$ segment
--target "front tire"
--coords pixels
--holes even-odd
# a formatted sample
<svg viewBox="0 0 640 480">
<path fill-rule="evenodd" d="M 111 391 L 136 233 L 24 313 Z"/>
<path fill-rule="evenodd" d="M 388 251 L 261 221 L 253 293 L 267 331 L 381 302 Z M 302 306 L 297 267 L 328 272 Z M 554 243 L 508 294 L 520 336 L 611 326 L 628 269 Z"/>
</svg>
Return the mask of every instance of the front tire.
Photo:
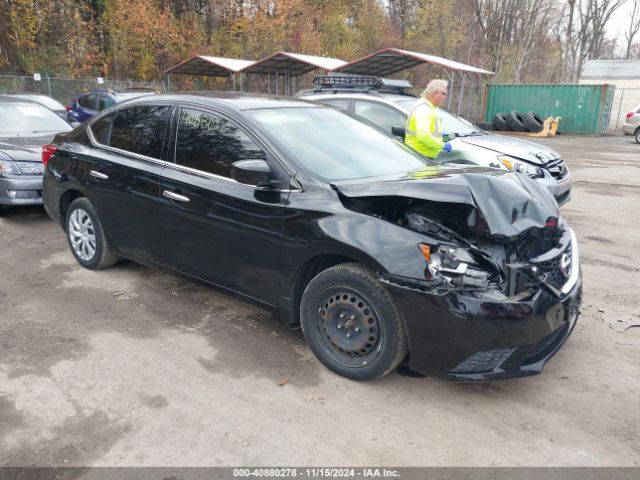
<svg viewBox="0 0 640 480">
<path fill-rule="evenodd" d="M 104 234 L 101 222 L 90 201 L 86 197 L 75 199 L 69 206 L 66 217 L 66 229 L 69 246 L 76 260 L 85 268 L 95 270 L 106 268 L 113 265 L 118 261 L 118 257 L 113 254 Z"/>
<path fill-rule="evenodd" d="M 382 377 L 395 368 L 406 356 L 408 349 L 403 321 L 390 293 L 371 271 L 355 263 L 336 265 L 322 272 L 312 279 L 303 293 L 300 310 L 302 330 L 311 350 L 326 367 L 340 375 L 353 380 L 370 380 Z"/>
</svg>

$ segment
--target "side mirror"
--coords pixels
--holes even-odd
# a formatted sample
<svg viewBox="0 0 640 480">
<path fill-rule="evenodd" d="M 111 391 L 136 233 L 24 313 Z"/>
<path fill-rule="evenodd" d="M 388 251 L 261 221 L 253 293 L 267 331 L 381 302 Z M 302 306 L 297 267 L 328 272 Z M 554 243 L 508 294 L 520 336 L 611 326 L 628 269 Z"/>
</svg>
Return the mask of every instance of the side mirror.
<svg viewBox="0 0 640 480">
<path fill-rule="evenodd" d="M 448 142 L 457 137 L 458 137 L 458 134 L 454 132 L 455 133 L 443 134 L 442 137 L 444 142 Z"/>
<path fill-rule="evenodd" d="M 404 139 L 405 135 L 405 128 L 403 127 L 392 126 L 391 129 L 391 133 L 395 136 Z"/>
<path fill-rule="evenodd" d="M 231 166 L 231 178 L 239 183 L 256 186 L 266 186 L 269 182 L 271 178 L 271 170 L 268 164 L 265 160 L 242 160 L 234 162 Z"/>
</svg>

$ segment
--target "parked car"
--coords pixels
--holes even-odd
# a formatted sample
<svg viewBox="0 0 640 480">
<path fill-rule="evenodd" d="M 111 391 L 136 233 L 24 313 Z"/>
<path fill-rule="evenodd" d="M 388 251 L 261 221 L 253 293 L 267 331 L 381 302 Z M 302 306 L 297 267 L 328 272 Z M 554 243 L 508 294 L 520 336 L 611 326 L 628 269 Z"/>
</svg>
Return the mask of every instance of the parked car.
<svg viewBox="0 0 640 480">
<path fill-rule="evenodd" d="M 78 95 L 67 109 L 68 111 L 67 115 L 69 121 L 81 123 L 94 116 L 99 112 L 108 108 L 120 102 L 141 96 L 154 95 L 158 93 L 154 90 L 150 89 L 131 89 L 120 91 L 116 91 L 105 89 L 98 89 Z"/>
<path fill-rule="evenodd" d="M 635 139 L 636 143 L 640 143 L 640 105 L 636 105 L 631 111 L 627 113 L 625 121 L 623 125 L 623 131 L 625 135 L 633 135 Z"/>
<path fill-rule="evenodd" d="M 386 134 L 334 108 L 295 99 L 234 94 L 182 95 L 136 98 L 99 115 L 72 132 L 58 135 L 42 152 L 46 167 L 44 193 L 45 210 L 65 231 L 72 254 L 81 265 L 92 270 L 111 266 L 121 257 L 173 270 L 218 286 L 275 311 L 292 327 L 300 325 L 311 350 L 327 368 L 350 379 L 367 380 L 383 376 L 407 357 L 410 369 L 454 379 L 483 380 L 534 375 L 566 341 L 576 322 L 582 289 L 577 240 L 548 190 L 522 174 L 474 166 L 436 165 Z"/>
<path fill-rule="evenodd" d="M 566 164 L 557 151 L 523 139 L 494 134 L 480 129 L 461 117 L 439 108 L 443 131 L 448 134 L 453 148 L 452 152 L 441 152 L 438 158 L 441 162 L 454 162 L 469 163 L 506 170 L 516 170 L 529 176 L 550 190 L 560 205 L 569 201 L 571 192 L 571 175 Z M 418 98 L 405 92 L 412 85 L 405 81 L 379 79 L 375 77 L 361 77 L 333 75 L 318 77 L 316 88 L 299 92 L 297 96 L 335 106 L 364 118 L 378 125 L 391 133 L 403 138 L 406 119 Z"/>
<path fill-rule="evenodd" d="M 41 155 L 43 145 L 50 143 L 56 133 L 71 131 L 71 126 L 49 109 L 37 103 L 13 97 L 0 96 L 0 206 L 38 204 L 42 203 L 42 184 L 43 166 Z"/>
<path fill-rule="evenodd" d="M 67 121 L 67 111 L 64 105 L 63 105 L 52 97 L 43 94 L 31 92 L 17 92 L 13 93 L 5 93 L 0 95 L 28 100 L 41 104 L 53 111 L 59 116 Z"/>
</svg>

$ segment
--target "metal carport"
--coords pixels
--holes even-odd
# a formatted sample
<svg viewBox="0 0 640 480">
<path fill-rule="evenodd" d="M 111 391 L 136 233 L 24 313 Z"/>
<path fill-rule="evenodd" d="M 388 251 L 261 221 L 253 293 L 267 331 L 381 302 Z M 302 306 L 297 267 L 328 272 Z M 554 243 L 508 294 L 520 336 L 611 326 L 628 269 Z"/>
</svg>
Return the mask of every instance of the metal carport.
<svg viewBox="0 0 640 480">
<path fill-rule="evenodd" d="M 167 88 L 169 91 L 170 81 L 170 76 L 173 74 L 210 76 L 219 77 L 224 77 L 228 76 L 232 79 L 234 91 L 236 88 L 236 75 L 243 69 L 255 63 L 255 61 L 208 56 L 196 55 L 166 70 L 164 74 L 167 78 Z M 242 91 L 242 76 L 240 76 L 240 88 Z"/>
<path fill-rule="evenodd" d="M 448 77 L 450 93 L 457 87 L 458 96 L 457 114 L 460 114 L 465 88 L 465 81 L 468 76 L 472 86 L 477 85 L 481 90 L 484 78 L 496 73 L 455 61 L 433 55 L 393 48 L 387 48 L 352 61 L 340 67 L 335 68 L 334 71 L 363 75 L 388 76 L 415 66 L 427 63 L 441 67 Z M 451 110 L 452 105 L 453 95 L 449 95 L 447 109 Z M 460 75 L 460 84 L 458 88 L 455 84 L 456 73 Z M 469 105 L 473 104 L 475 89 L 473 89 Z"/>
<path fill-rule="evenodd" d="M 278 94 L 291 95 L 297 92 L 299 85 L 299 80 L 301 76 L 316 70 L 320 70 L 327 72 L 343 66 L 347 63 L 341 59 L 284 52 L 277 52 L 244 68 L 239 73 L 248 74 L 265 75 L 267 78 L 267 93 L 272 93 L 272 77 L 273 79 L 274 89 L 273 93 Z M 280 82 L 282 78 L 284 91 L 280 92 Z"/>
</svg>

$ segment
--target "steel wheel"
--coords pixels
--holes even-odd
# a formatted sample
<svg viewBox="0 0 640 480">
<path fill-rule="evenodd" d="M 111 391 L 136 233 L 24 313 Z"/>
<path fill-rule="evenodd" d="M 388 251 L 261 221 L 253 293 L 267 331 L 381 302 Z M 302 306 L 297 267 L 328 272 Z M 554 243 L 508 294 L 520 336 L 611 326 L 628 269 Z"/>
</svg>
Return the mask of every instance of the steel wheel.
<svg viewBox="0 0 640 480">
<path fill-rule="evenodd" d="M 342 288 L 332 288 L 327 290 L 321 295 L 318 310 L 319 317 L 316 321 L 316 334 L 321 342 L 336 361 L 347 366 L 359 366 L 373 360 L 379 351 L 381 344 L 381 327 L 377 313 L 361 293 L 352 289 Z"/>
<path fill-rule="evenodd" d="M 82 209 L 78 208 L 71 213 L 68 226 L 69 232 L 69 239 L 72 247 L 77 256 L 86 261 L 92 260 L 96 253 L 96 238 L 93 223 L 88 213 Z"/>
<path fill-rule="evenodd" d="M 407 354 L 407 344 L 402 320 L 391 295 L 372 272 L 357 264 L 349 263 L 331 267 L 314 277 L 305 290 L 301 302 L 300 316 L 303 332 L 312 351 L 325 366 L 343 376 L 357 380 L 368 380 L 381 377 L 396 367 Z"/>
</svg>

